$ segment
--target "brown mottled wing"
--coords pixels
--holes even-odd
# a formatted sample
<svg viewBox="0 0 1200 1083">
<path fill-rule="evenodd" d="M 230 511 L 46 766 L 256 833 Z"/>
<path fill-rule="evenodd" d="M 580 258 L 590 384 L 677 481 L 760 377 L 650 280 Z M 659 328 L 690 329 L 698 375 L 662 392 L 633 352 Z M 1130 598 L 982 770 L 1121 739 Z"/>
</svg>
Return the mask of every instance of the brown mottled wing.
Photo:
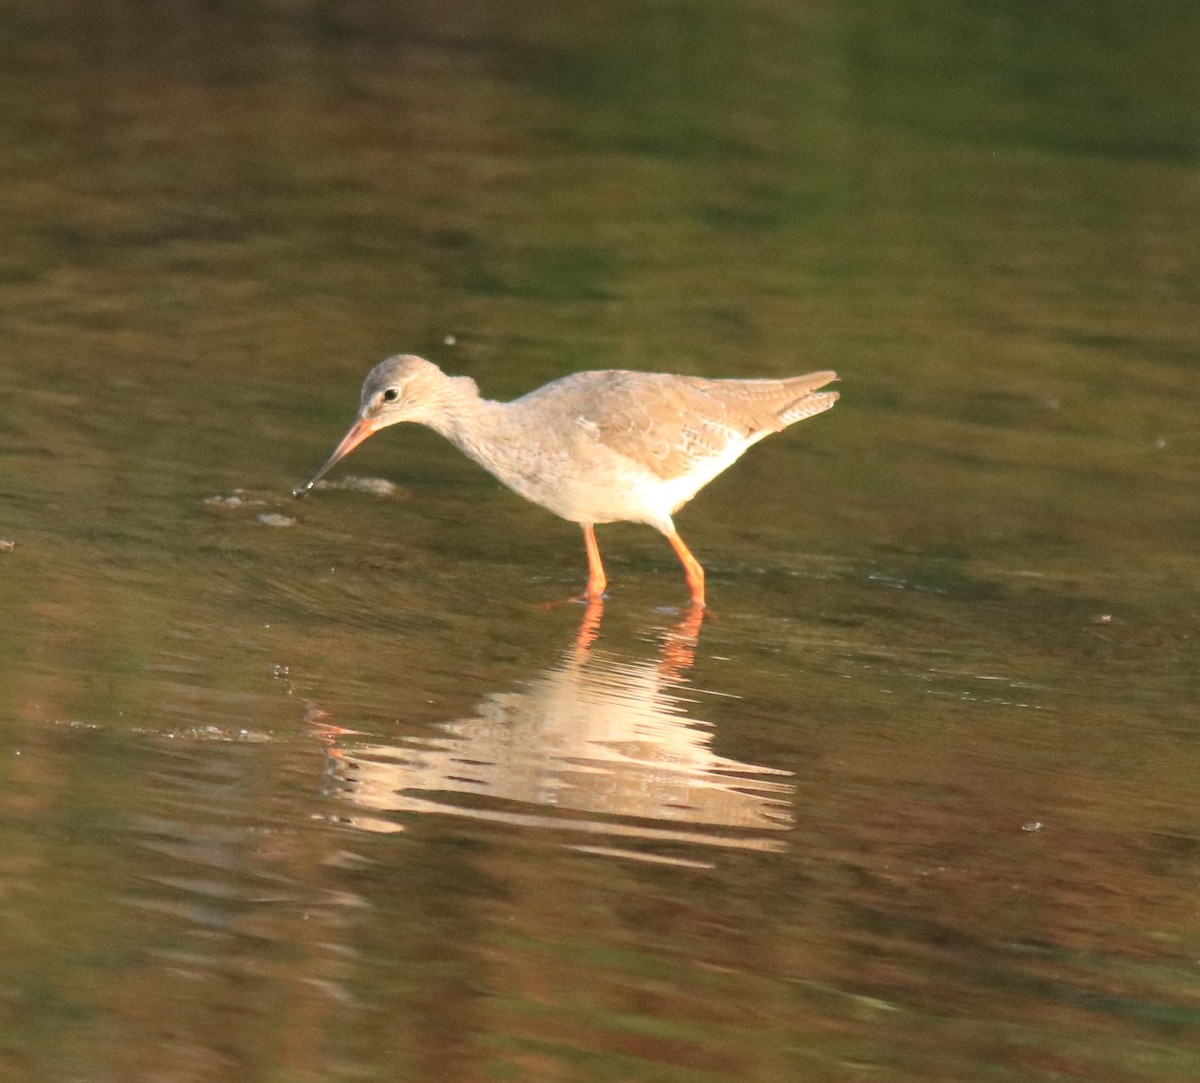
<svg viewBox="0 0 1200 1083">
<path fill-rule="evenodd" d="M 712 380 L 663 374 L 610 371 L 577 374 L 556 384 L 580 426 L 593 433 L 599 443 L 666 479 L 681 476 L 703 461 L 724 455 L 732 441 L 741 446 L 833 405 L 837 393 L 811 394 L 815 390 L 837 377 L 830 371 L 787 380 Z"/>
</svg>

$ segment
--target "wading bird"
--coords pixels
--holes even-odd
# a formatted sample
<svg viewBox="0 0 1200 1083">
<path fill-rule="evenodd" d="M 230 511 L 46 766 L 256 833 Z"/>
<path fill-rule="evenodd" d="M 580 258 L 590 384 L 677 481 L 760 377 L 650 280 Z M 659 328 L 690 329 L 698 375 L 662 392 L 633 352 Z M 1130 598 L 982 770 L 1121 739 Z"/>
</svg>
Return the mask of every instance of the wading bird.
<svg viewBox="0 0 1200 1083">
<path fill-rule="evenodd" d="M 707 379 L 686 376 L 613 370 L 569 374 L 507 404 L 483 399 L 473 378 L 447 375 L 434 364 L 414 355 L 400 355 L 384 361 L 370 371 L 363 384 L 358 418 L 324 464 L 293 495 L 303 497 L 324 474 L 375 431 L 398 422 L 416 422 L 437 431 L 513 491 L 565 519 L 582 525 L 589 566 L 586 599 L 601 598 L 607 583 L 595 535 L 594 524 L 621 521 L 646 523 L 665 535 L 683 565 L 694 607 L 705 606 L 704 570 L 676 532 L 671 516 L 760 439 L 834 406 L 838 393 L 818 390 L 836 379 L 834 371 L 822 371 L 787 379 Z"/>
</svg>

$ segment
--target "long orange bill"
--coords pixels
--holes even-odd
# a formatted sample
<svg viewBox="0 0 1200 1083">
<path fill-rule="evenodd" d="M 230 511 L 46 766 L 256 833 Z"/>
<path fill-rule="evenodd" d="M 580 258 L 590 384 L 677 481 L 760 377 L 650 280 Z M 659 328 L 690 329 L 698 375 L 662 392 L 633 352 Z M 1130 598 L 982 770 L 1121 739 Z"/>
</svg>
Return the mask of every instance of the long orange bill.
<svg viewBox="0 0 1200 1083">
<path fill-rule="evenodd" d="M 374 432 L 378 426 L 375 420 L 360 418 L 349 430 L 326 461 L 311 477 L 307 482 L 293 489 L 292 495 L 297 498 L 306 495 L 321 478 L 335 465 Z"/>
</svg>

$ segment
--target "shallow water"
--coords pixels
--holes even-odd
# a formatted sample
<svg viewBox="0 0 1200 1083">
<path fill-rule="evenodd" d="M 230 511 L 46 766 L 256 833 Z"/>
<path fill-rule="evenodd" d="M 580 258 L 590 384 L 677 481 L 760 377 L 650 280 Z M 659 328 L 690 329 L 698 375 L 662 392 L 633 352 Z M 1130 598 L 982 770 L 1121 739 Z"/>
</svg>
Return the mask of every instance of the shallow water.
<svg viewBox="0 0 1200 1083">
<path fill-rule="evenodd" d="M 1200 312 L 1196 17 L 1183 6 L 968 4 L 615 4 L 573 13 L 552 4 L 141 5 L 60 3 L 0 11 L 0 402 L 0 747 L 0 1078 L 18 1080 L 1192 1080 L 1200 1076 L 1198 524 Z M 839 369 L 839 406 L 760 445 L 677 517 L 709 573 L 710 613 L 695 617 L 671 549 L 647 527 L 600 528 L 611 588 L 602 610 L 565 604 L 586 570 L 578 531 L 508 493 L 431 433 L 405 426 L 371 439 L 303 504 L 288 497 L 348 426 L 367 367 L 398 350 L 423 352 L 503 399 L 570 371 L 607 366 L 747 377 Z"/>
</svg>

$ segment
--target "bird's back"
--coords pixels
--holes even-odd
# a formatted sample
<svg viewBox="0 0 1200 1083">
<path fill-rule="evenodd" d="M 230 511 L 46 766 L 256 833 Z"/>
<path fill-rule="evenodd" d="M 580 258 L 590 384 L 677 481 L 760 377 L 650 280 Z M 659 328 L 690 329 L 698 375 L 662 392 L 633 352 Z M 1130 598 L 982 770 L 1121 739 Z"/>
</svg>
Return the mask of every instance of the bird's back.
<svg viewBox="0 0 1200 1083">
<path fill-rule="evenodd" d="M 543 424 L 567 425 L 587 433 L 595 443 L 632 461 L 664 479 L 684 475 L 705 460 L 725 457 L 735 445 L 739 453 L 757 440 L 833 406 L 839 394 L 817 390 L 837 378 L 830 370 L 788 379 L 714 380 L 697 377 L 615 370 L 576 373 L 551 383 L 510 404 L 527 417 L 541 418 Z"/>
<path fill-rule="evenodd" d="M 501 408 L 499 443 L 512 449 L 501 464 L 483 463 L 514 489 L 565 518 L 580 522 L 644 521 L 663 529 L 672 513 L 733 462 L 754 442 L 799 420 L 832 407 L 838 393 L 817 390 L 837 377 L 829 371 L 783 380 L 715 380 L 667 374 L 606 370 L 573 374 L 553 382 Z"/>
</svg>

